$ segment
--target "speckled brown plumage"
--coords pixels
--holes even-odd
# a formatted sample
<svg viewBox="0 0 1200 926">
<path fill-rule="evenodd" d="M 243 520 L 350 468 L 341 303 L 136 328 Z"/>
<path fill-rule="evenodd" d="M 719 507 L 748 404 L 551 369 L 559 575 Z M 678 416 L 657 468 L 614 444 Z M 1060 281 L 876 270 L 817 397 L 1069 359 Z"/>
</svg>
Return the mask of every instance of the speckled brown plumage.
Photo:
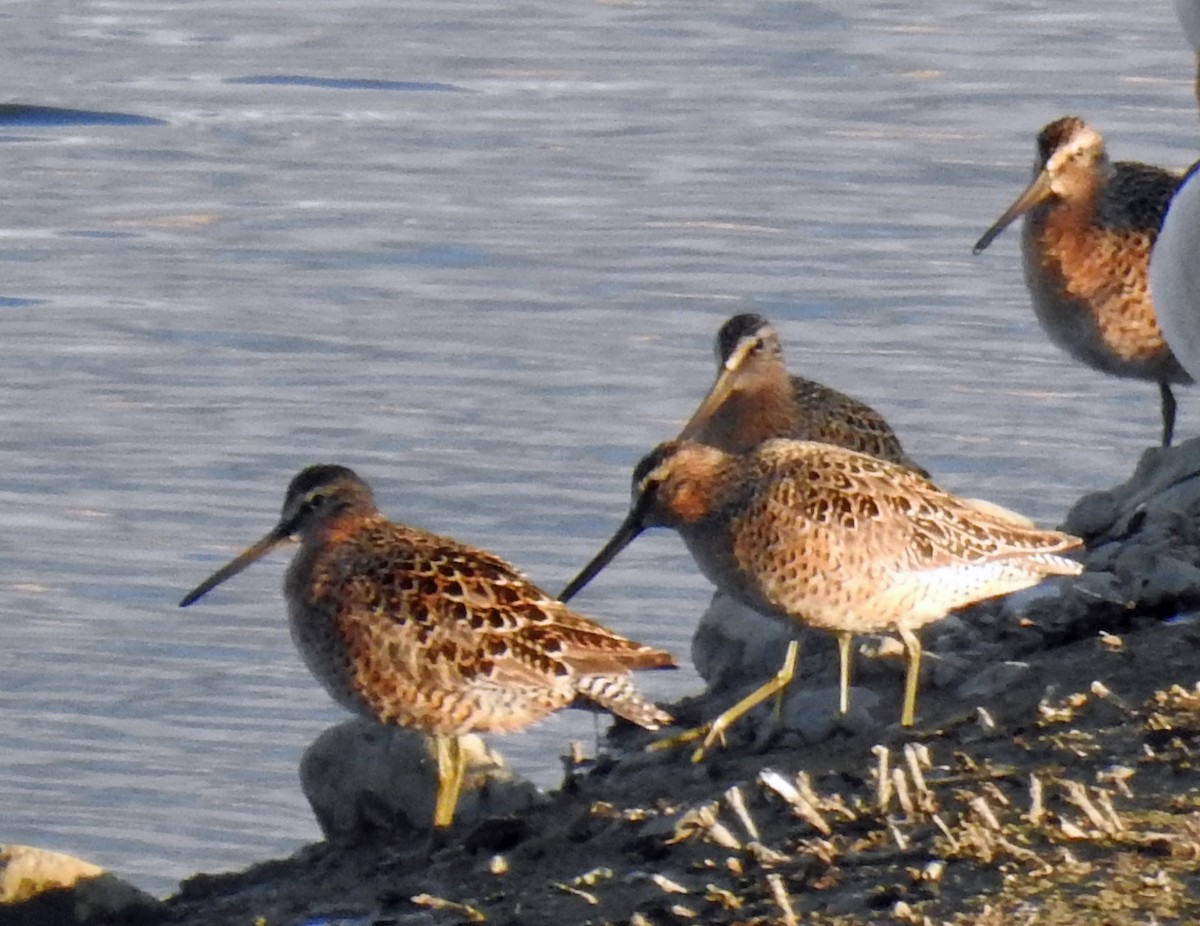
<svg viewBox="0 0 1200 926">
<path fill-rule="evenodd" d="M 595 676 L 627 676 L 630 669 L 670 665 L 669 655 L 631 642 L 568 610 L 496 557 L 445 538 L 388 521 L 376 512 L 351 508 L 326 527 L 343 535 L 302 549 L 289 569 L 285 587 L 296 633 L 312 669 L 331 688 L 345 692 L 345 702 L 382 720 L 430 733 L 451 735 L 518 729 L 580 698 L 595 699 Z M 651 728 L 668 720 L 662 712 L 640 700 L 606 698 L 603 706 L 631 721 Z M 346 677 L 347 686 L 329 685 Z"/>
<path fill-rule="evenodd" d="M 897 631 L 910 654 L 903 722 L 912 723 L 920 646 L 912 632 L 956 608 L 1035 584 L 1049 574 L 1079 574 L 1081 565 L 1057 554 L 1081 546 L 1078 537 L 1021 526 L 1005 515 L 997 516 L 945 492 L 907 468 L 871 456 L 821 443 L 779 439 L 766 442 L 747 454 L 735 455 L 699 443 L 674 441 L 660 445 L 635 468 L 632 510 L 613 539 L 566 589 L 573 595 L 645 527 L 668 526 L 681 535 L 703 573 L 721 590 L 762 613 L 837 633 L 842 650 L 842 710 L 846 709 L 848 643 L 853 634 Z"/>
<path fill-rule="evenodd" d="M 1148 275 L 1150 253 L 1181 177 L 1179 173 L 1136 162 L 1109 162 L 1101 135 L 1077 117 L 1066 117 L 1046 125 L 1039 134 L 1033 182 L 974 246 L 978 254 L 1010 223 L 1023 214 L 1022 249 L 1026 282 L 1036 316 L 1051 341 L 1083 363 L 1110 375 L 1154 381 L 1159 385 L 1162 402 L 1163 445 L 1169 445 L 1174 430 L 1175 399 L 1169 385 L 1193 382 L 1170 351 L 1159 327 L 1150 294 Z"/>
<path fill-rule="evenodd" d="M 652 730 L 670 721 L 670 716 L 639 696 L 629 677 L 631 669 L 673 666 L 671 655 L 630 641 L 573 612 L 537 588 L 506 562 L 488 553 L 418 529 L 391 522 L 378 512 L 368 486 L 346 467 L 323 465 L 306 468 L 291 481 L 278 527 L 184 598 L 185 606 L 295 534 L 302 543 L 288 570 L 284 586 L 293 638 L 309 669 L 339 703 L 368 717 L 417 730 L 448 741 L 470 732 L 514 731 L 571 704 L 600 707 Z"/>
<path fill-rule="evenodd" d="M 852 449 L 903 465 L 924 473 L 905 453 L 898 438 L 882 416 L 870 406 L 821 383 L 787 373 L 781 341 L 776 330 L 762 315 L 742 314 L 732 317 L 720 328 L 716 340 L 718 374 L 714 384 L 678 437 L 693 440 L 736 453 L 746 452 L 769 438 L 780 437 L 824 442 Z"/>
</svg>

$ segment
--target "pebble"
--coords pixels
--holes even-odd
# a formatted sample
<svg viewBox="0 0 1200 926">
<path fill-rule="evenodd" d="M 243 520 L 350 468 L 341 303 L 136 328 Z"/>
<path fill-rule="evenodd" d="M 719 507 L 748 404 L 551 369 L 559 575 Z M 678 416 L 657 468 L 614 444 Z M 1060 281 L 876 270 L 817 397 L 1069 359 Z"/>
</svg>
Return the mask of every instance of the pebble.
<svg viewBox="0 0 1200 926">
<path fill-rule="evenodd" d="M 132 926 L 161 918 L 161 902 L 94 864 L 64 853 L 25 845 L 0 845 L 0 921 L 9 922 L 54 924 L 60 926 L 97 922 L 118 922 Z"/>
</svg>

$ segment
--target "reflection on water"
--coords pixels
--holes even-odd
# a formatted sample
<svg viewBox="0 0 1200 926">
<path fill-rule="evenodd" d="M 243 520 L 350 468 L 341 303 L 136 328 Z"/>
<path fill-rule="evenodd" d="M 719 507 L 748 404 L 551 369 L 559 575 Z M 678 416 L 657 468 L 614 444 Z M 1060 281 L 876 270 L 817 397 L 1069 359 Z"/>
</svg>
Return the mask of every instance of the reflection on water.
<svg viewBox="0 0 1200 926">
<path fill-rule="evenodd" d="M 625 512 L 631 464 L 682 422 L 712 379 L 712 334 L 729 314 L 754 310 L 777 322 L 793 369 L 868 400 L 945 486 L 1055 522 L 1079 492 L 1123 478 L 1158 430 L 1154 387 L 1112 380 L 1073 364 L 1040 336 L 1022 288 L 1015 237 L 972 259 L 969 246 L 1027 175 L 1037 126 L 1072 111 L 1097 124 L 1115 157 L 1183 166 L 1196 148 L 1190 58 L 1167 5 L 1094 4 L 1075 15 L 1034 3 L 901 5 L 733 4 L 694 8 L 614 4 L 445 7 L 428 3 L 303 7 L 204 1 L 186 5 L 20 6 L 3 13 L 5 95 L 34 105 L 137 114 L 162 124 L 24 124 L 1 141 L 0 314 L 5 346 L 1 493 L 7 538 L 0 577 L 1 839 L 80 853 L 158 892 L 192 871 L 239 866 L 319 836 L 295 781 L 298 756 L 321 729 L 345 717 L 306 674 L 287 637 L 278 585 L 287 555 L 278 554 L 194 612 L 175 608 L 181 593 L 274 523 L 288 477 L 308 462 L 339 461 L 363 473 L 387 515 L 494 550 L 552 590 L 576 572 Z M 691 630 L 710 593 L 674 537 L 649 535 L 619 559 L 576 603 L 619 631 L 687 657 Z M 498 742 L 517 769 L 551 785 L 567 740 L 592 741 L 589 717 L 568 714 Z M 694 689 L 693 673 L 647 675 L 642 687 L 663 700 Z M 1181 395 L 1181 436 L 1196 420 L 1187 391 Z"/>
<path fill-rule="evenodd" d="M 25 126 L 48 127 L 83 126 L 135 126 L 166 125 L 163 120 L 125 113 L 93 111 L 34 105 L 7 103 L 0 105 L 0 126 Z"/>
</svg>

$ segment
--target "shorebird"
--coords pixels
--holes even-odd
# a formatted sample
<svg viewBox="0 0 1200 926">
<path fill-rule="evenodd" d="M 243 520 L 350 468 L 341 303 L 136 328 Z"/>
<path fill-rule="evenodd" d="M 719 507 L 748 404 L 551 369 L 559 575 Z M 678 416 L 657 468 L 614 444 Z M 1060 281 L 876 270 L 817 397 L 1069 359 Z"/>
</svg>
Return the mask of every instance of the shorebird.
<svg viewBox="0 0 1200 926">
<path fill-rule="evenodd" d="M 680 433 L 679 439 L 696 441 L 735 453 L 747 452 L 769 438 L 784 437 L 829 443 L 895 462 L 925 474 L 905 453 L 897 436 L 882 416 L 869 405 L 815 381 L 787 374 L 780 336 L 771 322 L 757 314 L 739 314 L 726 321 L 718 331 L 715 348 L 719 371 L 712 386 Z"/>
<path fill-rule="evenodd" d="M 1080 362 L 1111 375 L 1157 382 L 1161 397 L 1163 446 L 1171 445 L 1177 404 L 1170 385 L 1193 383 L 1192 377 L 1179 364 L 1163 336 L 1150 295 L 1148 273 L 1150 255 L 1172 197 L 1181 180 L 1179 173 L 1136 162 L 1109 162 L 1101 134 L 1076 117 L 1064 117 L 1045 126 L 1039 134 L 1033 181 L 976 243 L 972 252 L 979 254 L 1014 220 L 1023 215 L 1022 248 L 1026 282 L 1039 323 L 1052 341 Z"/>
<path fill-rule="evenodd" d="M 840 656 L 840 712 L 848 710 L 850 642 L 855 634 L 897 632 L 908 656 L 901 725 L 913 725 L 922 648 L 914 631 L 960 607 L 1033 585 L 1047 576 L 1080 574 L 1081 564 L 1058 554 L 1079 547 L 1083 541 L 1068 534 L 1016 525 L 1009 517 L 992 515 L 944 491 L 908 468 L 867 455 L 821 443 L 774 439 L 740 456 L 690 441 L 666 441 L 639 462 L 634 471 L 631 510 L 611 539 L 559 596 L 565 601 L 574 595 L 643 530 L 660 525 L 678 531 L 704 575 L 719 589 L 758 612 L 835 633 Z M 703 749 L 709 747 L 741 713 L 785 687 L 790 679 L 787 666 L 779 675 L 709 725 Z M 787 660 L 794 665 L 794 643 Z"/>
<path fill-rule="evenodd" d="M 540 590 L 501 558 L 453 540 L 387 520 L 377 509 L 369 486 L 347 467 L 316 464 L 301 471 L 288 486 L 280 520 L 270 532 L 191 591 L 179 604 L 187 606 L 293 536 L 301 543 L 283 582 L 292 637 L 310 671 L 339 704 L 361 715 L 423 732 L 434 739 L 439 782 L 433 824 L 436 829 L 451 825 L 465 770 L 458 738 L 470 732 L 514 731 L 569 705 L 602 709 L 651 730 L 672 721 L 668 714 L 642 698 L 630 680 L 631 669 L 674 667 L 670 654 L 631 641 L 574 612 Z"/>
<path fill-rule="evenodd" d="M 676 438 L 707 444 L 732 453 L 747 452 L 770 438 L 789 438 L 827 443 L 864 453 L 902 465 L 927 478 L 930 474 L 906 455 L 900 441 L 881 414 L 868 405 L 821 383 L 787 374 L 779 332 L 765 318 L 756 314 L 741 314 L 728 319 L 719 330 L 714 347 L 719 366 L 715 382 Z M 964 500 L 980 509 L 1032 527 L 1031 521 L 996 504 L 978 499 Z"/>
</svg>

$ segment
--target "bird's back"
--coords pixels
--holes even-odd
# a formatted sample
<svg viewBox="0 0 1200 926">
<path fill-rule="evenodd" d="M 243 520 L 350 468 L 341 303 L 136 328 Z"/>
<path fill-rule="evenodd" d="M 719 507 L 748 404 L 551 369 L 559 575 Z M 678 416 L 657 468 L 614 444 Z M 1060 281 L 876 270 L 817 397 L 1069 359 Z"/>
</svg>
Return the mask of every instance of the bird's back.
<svg viewBox="0 0 1200 926">
<path fill-rule="evenodd" d="M 339 701 L 382 720 L 437 734 L 516 730 L 597 690 L 596 700 L 619 715 L 623 706 L 636 722 L 667 716 L 627 694 L 629 669 L 672 664 L 670 655 L 632 642 L 564 608 L 499 557 L 450 539 L 378 518 L 301 549 L 288 575 L 287 590 L 294 637 L 310 668 Z M 607 688 L 595 679 L 609 680 L 621 694 L 601 701 Z"/>
<path fill-rule="evenodd" d="M 949 609 L 1036 583 L 1045 574 L 1080 572 L 1079 564 L 1055 554 L 1079 546 L 1079 539 L 1057 532 L 1027 528 L 980 510 L 946 493 L 913 471 L 866 455 L 813 442 L 770 441 L 744 460 L 740 490 L 730 496 L 730 505 L 719 514 L 740 580 L 760 600 L 746 603 L 831 629 L 878 631 L 899 625 L 916 626 L 943 616 Z"/>
<path fill-rule="evenodd" d="M 795 425 L 788 434 L 772 435 L 831 444 L 860 452 L 902 465 L 923 475 L 929 475 L 906 455 L 898 437 L 881 414 L 869 405 L 824 384 L 793 375 L 791 379 L 794 399 L 798 412 Z"/>
<path fill-rule="evenodd" d="M 1180 172 L 1138 162 L 1123 161 L 1114 164 L 1114 173 L 1104 188 L 1095 223 L 1104 228 L 1141 232 L 1156 237 L 1160 230 L 1170 203 L 1182 180 Z"/>
</svg>

